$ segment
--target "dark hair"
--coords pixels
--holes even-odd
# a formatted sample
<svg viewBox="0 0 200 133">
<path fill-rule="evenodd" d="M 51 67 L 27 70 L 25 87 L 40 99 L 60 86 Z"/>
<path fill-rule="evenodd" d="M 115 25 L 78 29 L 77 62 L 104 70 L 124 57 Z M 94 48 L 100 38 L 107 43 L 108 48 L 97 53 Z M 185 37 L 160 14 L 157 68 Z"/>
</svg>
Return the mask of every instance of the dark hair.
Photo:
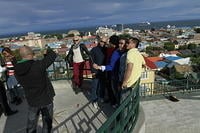
<svg viewBox="0 0 200 133">
<path fill-rule="evenodd" d="M 6 47 L 5 47 L 2 49 L 2 53 L 5 51 L 8 53 L 12 54 L 12 52 L 10 48 Z"/>
<path fill-rule="evenodd" d="M 119 44 L 119 37 L 116 35 L 112 35 L 111 37 L 110 35 L 109 42 L 110 43 L 116 46 L 117 48 Z"/>
<path fill-rule="evenodd" d="M 132 42 L 136 44 L 136 46 L 134 47 L 138 48 L 140 41 L 138 38 L 134 37 L 129 37 L 128 39 L 132 41 L 134 41 Z"/>
</svg>

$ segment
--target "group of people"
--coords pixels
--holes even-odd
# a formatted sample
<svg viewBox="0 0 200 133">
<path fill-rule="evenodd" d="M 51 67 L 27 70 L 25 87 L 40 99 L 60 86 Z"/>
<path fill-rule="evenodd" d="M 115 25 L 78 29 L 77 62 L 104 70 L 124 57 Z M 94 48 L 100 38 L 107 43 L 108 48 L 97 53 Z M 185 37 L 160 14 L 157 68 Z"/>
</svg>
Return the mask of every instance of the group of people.
<svg viewBox="0 0 200 133">
<path fill-rule="evenodd" d="M 15 58 L 13 55 L 12 51 L 7 47 L 6 47 L 2 49 L 1 63 L 0 68 L 0 95 L 1 107 L 5 115 L 8 116 L 12 115 L 18 112 L 17 110 L 12 110 L 10 107 L 8 102 L 18 105 L 22 103 L 22 98 L 20 95 L 19 88 L 20 86 L 18 82 L 15 77 L 14 68 L 14 66 L 12 62 L 15 62 L 16 59 Z M 6 86 L 5 88 L 4 81 L 5 79 Z M 9 91 L 6 91 L 6 87 L 7 89 Z M 9 97 L 9 98 L 7 97 L 8 95 Z"/>
<path fill-rule="evenodd" d="M 42 131 L 44 133 L 50 133 L 52 129 L 53 113 L 53 101 L 55 94 L 54 89 L 49 78 L 46 70 L 56 59 L 57 55 L 52 49 L 48 48 L 45 50 L 45 54 L 43 60 L 35 60 L 33 51 L 30 47 L 26 46 L 19 47 L 19 53 L 22 59 L 23 60 L 17 61 L 9 48 L 3 48 L 2 53 L 4 57 L 6 62 L 1 64 L 0 70 L 1 74 L 7 69 L 8 77 L 5 83 L 14 83 L 11 85 L 7 85 L 9 89 L 15 89 L 11 95 L 14 94 L 13 99 L 9 102 L 17 105 L 21 103 L 22 101 L 18 94 L 17 89 L 18 85 L 22 86 L 24 90 L 26 100 L 28 104 L 28 111 L 27 122 L 26 133 L 37 133 L 37 124 L 40 114 L 42 115 L 43 126 Z M 4 84 L 2 80 L 0 80 L 0 105 L 3 109 L 4 114 L 7 116 L 17 113 L 17 110 L 12 110 L 9 105 Z"/>
<path fill-rule="evenodd" d="M 138 48 L 140 40 L 135 37 L 120 37 L 116 35 L 112 35 L 110 38 L 104 37 L 100 37 L 97 46 L 88 51 L 84 44 L 80 43 L 80 37 L 74 37 L 74 43 L 71 47 L 67 56 L 66 55 L 66 59 L 73 67 L 73 75 L 72 84 L 74 89 L 81 88 L 83 78 L 84 62 L 86 59 L 90 61 L 91 67 L 92 76 L 91 95 L 91 100 L 95 108 L 98 108 L 99 102 L 103 103 L 108 101 L 114 108 L 118 107 L 123 100 L 127 94 L 131 92 L 131 90 L 136 82 L 140 77 L 142 72 L 142 68 L 145 67 L 145 62 L 143 57 L 137 48 Z"/>
<path fill-rule="evenodd" d="M 128 92 L 130 93 L 135 83 L 140 77 L 142 70 L 142 68 L 145 64 L 144 58 L 140 53 L 137 48 L 139 44 L 139 39 L 134 37 L 121 37 L 114 35 L 109 38 L 105 37 L 100 37 L 97 46 L 88 51 L 85 45 L 81 43 L 80 37 L 76 36 L 73 39 L 74 44 L 72 45 L 66 58 L 66 60 L 73 69 L 73 78 L 72 85 L 75 90 L 82 88 L 84 64 L 85 60 L 89 60 L 91 65 L 92 78 L 91 93 L 91 100 L 94 107 L 98 108 L 98 102 L 110 102 L 115 109 L 126 97 Z M 7 74 L 6 82 L 8 89 L 13 90 L 9 93 L 12 95 L 10 103 L 20 104 L 22 100 L 19 95 L 18 88 L 19 85 L 23 87 L 28 105 L 28 111 L 26 133 L 36 133 L 38 119 L 40 114 L 42 115 L 43 127 L 43 133 L 50 133 L 52 128 L 53 114 L 53 101 L 55 94 L 54 89 L 49 78 L 46 70 L 55 60 L 57 56 L 56 52 L 49 48 L 45 49 L 45 54 L 43 60 L 38 60 L 34 59 L 34 52 L 30 47 L 26 46 L 19 47 L 19 53 L 22 59 L 19 61 L 16 60 L 10 49 L 4 48 L 2 51 L 5 63 L 1 63 L 0 70 L 0 77 L 5 70 Z M 8 116 L 17 113 L 17 110 L 12 110 L 9 105 L 4 84 L 2 80 L 0 80 L 0 104 L 3 109 L 5 115 Z"/>
</svg>

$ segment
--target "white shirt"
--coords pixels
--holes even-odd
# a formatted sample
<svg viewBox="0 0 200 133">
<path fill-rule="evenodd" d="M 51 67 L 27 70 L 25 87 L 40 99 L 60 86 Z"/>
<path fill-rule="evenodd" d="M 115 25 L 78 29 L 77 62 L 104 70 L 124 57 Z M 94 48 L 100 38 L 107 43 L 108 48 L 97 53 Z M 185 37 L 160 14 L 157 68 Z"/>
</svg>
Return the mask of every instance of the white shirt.
<svg viewBox="0 0 200 133">
<path fill-rule="evenodd" d="M 82 55 L 81 56 L 80 45 L 78 48 L 74 49 L 73 50 L 73 62 L 76 63 L 83 62 L 84 61 Z"/>
</svg>

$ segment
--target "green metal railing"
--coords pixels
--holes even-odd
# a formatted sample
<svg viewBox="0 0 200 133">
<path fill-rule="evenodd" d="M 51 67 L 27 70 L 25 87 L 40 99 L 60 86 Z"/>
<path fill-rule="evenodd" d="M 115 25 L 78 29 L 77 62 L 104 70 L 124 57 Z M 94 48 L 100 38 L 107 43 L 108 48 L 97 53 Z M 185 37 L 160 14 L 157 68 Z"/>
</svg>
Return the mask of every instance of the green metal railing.
<svg viewBox="0 0 200 133">
<path fill-rule="evenodd" d="M 131 92 L 129 96 L 125 99 L 117 109 L 106 121 L 98 130 L 97 133 L 125 133 L 123 132 L 129 133 L 133 130 L 136 124 L 138 118 L 139 112 L 139 100 L 140 102 L 139 95 L 139 79 L 138 81 L 134 87 L 133 87 Z"/>
<path fill-rule="evenodd" d="M 150 96 L 163 95 L 168 94 L 185 92 L 200 91 L 200 81 L 198 80 L 187 79 L 184 79 L 180 80 L 173 80 L 165 82 L 159 81 L 157 81 L 149 83 L 145 83 L 139 84 L 139 80 L 137 83 L 133 88 L 131 93 L 121 104 L 117 109 L 106 121 L 97 131 L 97 133 L 119 133 L 128 132 L 126 133 L 132 132 L 133 128 L 134 128 L 138 118 L 139 112 L 139 106 L 140 96 L 143 97 Z M 49 70 L 47 70 L 48 73 L 51 80 L 70 79 L 72 78 L 72 72 L 73 68 L 69 67 L 69 65 L 64 61 L 62 62 L 54 62 Z M 86 72 L 83 78 L 87 78 L 85 79 L 91 78 L 91 73 Z M 84 68 L 84 70 L 90 70 L 85 68 Z"/>
<path fill-rule="evenodd" d="M 191 92 L 200 91 L 200 84 L 199 80 L 189 79 L 184 79 L 180 80 L 173 80 L 165 82 L 156 81 L 154 82 L 146 83 L 142 83 L 140 86 L 140 96 L 144 97 L 149 96 L 163 95 L 168 94 L 183 93 L 187 92 Z"/>
<path fill-rule="evenodd" d="M 119 133 L 126 132 L 128 133 L 132 131 L 137 121 L 139 112 L 139 84 L 140 80 L 138 80 L 134 87 L 133 87 L 131 92 L 112 115 L 112 116 L 108 118 L 104 124 L 98 129 L 97 133 Z M 68 79 L 68 80 L 72 78 L 72 72 L 73 68 L 69 67 L 68 63 L 64 62 L 66 61 L 59 62 L 61 61 L 57 62 L 54 62 L 47 71 L 50 78 L 52 80 Z M 86 79 L 91 78 L 91 73 L 87 73 L 87 72 L 89 69 L 84 68 L 84 70 L 86 70 L 84 77 L 82 77 Z"/>
<path fill-rule="evenodd" d="M 69 64 L 63 60 L 61 61 L 55 61 L 47 70 L 48 75 L 50 79 L 54 81 L 54 80 L 71 79 L 73 75 L 73 68 L 68 66 L 70 65 Z M 83 78 L 86 79 L 90 79 L 91 77 L 90 69 L 86 68 L 86 63 L 83 70 L 84 70 L 84 73 Z"/>
</svg>

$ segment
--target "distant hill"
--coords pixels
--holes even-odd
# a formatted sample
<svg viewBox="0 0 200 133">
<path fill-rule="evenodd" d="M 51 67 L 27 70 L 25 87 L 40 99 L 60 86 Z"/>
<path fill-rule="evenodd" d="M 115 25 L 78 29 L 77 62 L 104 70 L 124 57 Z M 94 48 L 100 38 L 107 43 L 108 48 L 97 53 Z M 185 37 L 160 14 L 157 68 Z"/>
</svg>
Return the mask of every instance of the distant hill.
<svg viewBox="0 0 200 133">
<path fill-rule="evenodd" d="M 149 29 L 153 28 L 157 29 L 162 27 L 165 28 L 169 25 L 177 27 L 189 27 L 200 26 L 200 19 L 195 19 L 197 20 L 185 20 L 171 21 L 153 22 L 149 22 L 148 20 L 148 24 L 144 24 L 144 22 L 138 23 L 123 24 L 123 27 L 125 28 L 140 29 L 138 30 L 145 29 Z M 85 27 L 81 27 L 66 29 L 51 30 L 41 31 L 32 31 L 34 32 L 44 34 L 62 33 L 66 33 L 70 30 L 74 30 L 75 29 L 80 31 L 81 32 L 86 32 L 90 31 L 91 32 L 95 32 L 100 25 L 98 26 Z M 19 33 L 8 34 L 4 35 L 0 35 L 0 39 L 1 38 L 13 37 L 26 35 L 28 31 L 27 32 Z M 113 25 L 107 25 L 108 28 L 114 28 Z M 105 26 L 104 24 L 103 26 Z"/>
</svg>

